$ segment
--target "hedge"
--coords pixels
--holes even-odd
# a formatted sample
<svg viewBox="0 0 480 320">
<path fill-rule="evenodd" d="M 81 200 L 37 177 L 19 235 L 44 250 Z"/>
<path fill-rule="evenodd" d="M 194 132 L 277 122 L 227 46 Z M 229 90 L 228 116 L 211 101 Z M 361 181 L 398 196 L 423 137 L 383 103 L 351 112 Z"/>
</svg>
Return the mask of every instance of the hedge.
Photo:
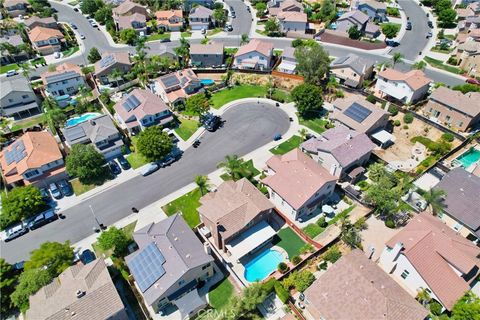
<svg viewBox="0 0 480 320">
<path fill-rule="evenodd" d="M 284 304 L 287 303 L 287 302 L 289 298 L 289 292 L 285 289 L 281 283 L 274 279 L 275 280 L 274 285 L 275 292 L 278 297 Z"/>
</svg>

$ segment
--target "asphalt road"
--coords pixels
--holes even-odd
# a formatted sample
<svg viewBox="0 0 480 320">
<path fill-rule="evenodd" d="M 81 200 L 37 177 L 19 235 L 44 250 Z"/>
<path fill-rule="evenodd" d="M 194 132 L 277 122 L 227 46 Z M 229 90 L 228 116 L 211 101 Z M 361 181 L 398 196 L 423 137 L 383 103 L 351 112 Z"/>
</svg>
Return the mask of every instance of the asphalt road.
<svg viewBox="0 0 480 320">
<path fill-rule="evenodd" d="M 226 155 L 233 154 L 244 155 L 270 142 L 276 133 L 284 134 L 288 129 L 290 124 L 287 114 L 280 109 L 272 105 L 251 103 L 234 107 L 225 112 L 222 117 L 225 122 L 224 126 L 213 133 L 206 132 L 201 138 L 201 143 L 198 149 L 188 148 L 180 160 L 169 167 L 161 169 L 147 177 L 138 176 L 103 192 L 63 212 L 66 220 L 58 220 L 8 243 L 0 242 L 1 257 L 12 263 L 27 259 L 30 252 L 46 241 L 57 241 L 61 242 L 69 240 L 72 244 L 93 234 L 92 228 L 95 223 L 89 207 L 91 205 L 101 224 L 109 225 L 131 214 L 131 207 L 142 208 L 191 183 L 196 175 L 204 175 L 216 170 L 216 165 L 223 160 Z"/>
<path fill-rule="evenodd" d="M 401 6 L 412 25 L 412 30 L 406 32 L 404 36 L 400 42 L 400 46 L 393 49 L 392 52 L 401 52 L 407 60 L 413 60 L 417 57 L 420 51 L 423 51 L 428 42 L 426 35 L 431 29 L 427 26 L 428 18 L 422 8 L 415 2 L 411 0 L 397 0 L 398 4 Z"/>
<path fill-rule="evenodd" d="M 235 35 L 239 35 L 246 34 L 248 35 L 250 31 L 252 22 L 252 17 L 251 13 L 247 11 L 247 6 L 244 1 L 238 0 L 225 0 L 225 3 L 229 6 L 233 7 L 237 17 L 233 20 L 230 16 L 228 20 L 232 23 L 233 31 L 228 34 Z"/>
</svg>

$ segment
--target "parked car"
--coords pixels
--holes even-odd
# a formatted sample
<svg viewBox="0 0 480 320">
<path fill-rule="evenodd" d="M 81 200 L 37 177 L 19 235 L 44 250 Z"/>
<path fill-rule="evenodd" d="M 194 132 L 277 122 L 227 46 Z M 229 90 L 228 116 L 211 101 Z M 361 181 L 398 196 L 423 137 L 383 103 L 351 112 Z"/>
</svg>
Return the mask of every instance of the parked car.
<svg viewBox="0 0 480 320">
<path fill-rule="evenodd" d="M 153 162 L 148 164 L 147 164 L 143 170 L 142 168 L 141 174 L 142 176 L 146 176 L 154 172 L 159 169 L 159 165 L 157 163 Z"/>
<path fill-rule="evenodd" d="M 394 40 L 385 40 L 385 41 L 387 45 L 388 46 L 392 47 L 396 47 L 400 45 L 400 43 Z"/>
<path fill-rule="evenodd" d="M 121 173 L 121 169 L 120 166 L 114 161 L 112 160 L 108 162 L 108 165 L 111 171 L 114 175 L 119 175 Z"/>
<path fill-rule="evenodd" d="M 160 44 L 161 43 L 171 42 L 172 41 L 168 38 L 164 38 L 160 40 Z"/>
<path fill-rule="evenodd" d="M 183 153 L 183 151 L 176 147 L 174 147 L 172 151 L 163 159 L 158 163 L 161 168 L 165 167 L 171 164 L 179 159 Z"/>
<path fill-rule="evenodd" d="M 7 70 L 6 76 L 9 77 L 17 75 L 19 73 L 15 70 L 9 70 L 8 72 Z"/>
<path fill-rule="evenodd" d="M 433 34 L 432 32 L 428 32 L 426 35 L 426 38 L 430 38 L 434 35 Z"/>
<path fill-rule="evenodd" d="M 85 265 L 95 260 L 96 258 L 95 253 L 88 249 L 85 249 L 80 255 L 80 259 L 84 265 Z"/>
<path fill-rule="evenodd" d="M 209 131 L 215 131 L 218 127 L 220 123 L 221 118 L 212 114 L 213 113 L 206 113 L 200 117 L 200 121 L 203 126 Z"/>
<path fill-rule="evenodd" d="M 55 210 L 49 210 L 36 216 L 28 222 L 28 229 L 32 231 L 35 229 L 39 228 L 44 225 L 54 221 L 58 219 L 58 215 L 53 211 Z"/>
<path fill-rule="evenodd" d="M 230 24 L 226 24 L 225 27 L 225 31 L 229 32 L 233 31 L 233 26 Z"/>
<path fill-rule="evenodd" d="M 427 23 L 427 24 L 430 28 L 434 28 L 433 22 L 429 20 Z"/>
<path fill-rule="evenodd" d="M 81 40 L 85 40 L 87 38 L 83 35 L 84 34 L 80 35 Z"/>
<path fill-rule="evenodd" d="M 5 233 L 6 233 L 5 243 L 6 242 L 8 242 L 25 234 L 28 233 L 29 230 L 27 226 L 22 222 L 10 228 L 6 229 Z"/>
<path fill-rule="evenodd" d="M 41 196 L 42 194 L 42 199 L 46 202 L 48 202 L 52 200 L 50 193 L 49 193 L 47 188 L 40 188 Z"/>
<path fill-rule="evenodd" d="M 177 143 L 179 140 L 177 136 L 175 134 L 173 130 L 168 128 L 164 128 L 162 131 L 166 133 L 167 133 L 167 135 L 171 138 L 173 143 Z"/>
<path fill-rule="evenodd" d="M 76 25 L 75 24 L 71 24 L 72 29 L 76 29 L 74 30 L 78 29 Z"/>
<path fill-rule="evenodd" d="M 130 164 L 123 156 L 119 156 L 117 159 L 118 162 L 123 170 L 127 170 L 131 168 Z"/>
<path fill-rule="evenodd" d="M 79 8 L 75 7 L 73 10 L 76 12 L 79 12 L 80 11 Z"/>
<path fill-rule="evenodd" d="M 52 196 L 56 199 L 60 199 L 62 198 L 62 194 L 55 183 L 51 183 L 49 186 L 49 190 Z"/>
<path fill-rule="evenodd" d="M 466 80 L 466 83 L 478 85 L 480 85 L 480 80 L 478 80 L 474 78 L 470 78 Z"/>
<path fill-rule="evenodd" d="M 73 195 L 73 190 L 71 186 L 68 181 L 64 180 L 62 180 L 57 183 L 61 191 L 64 196 L 69 196 Z"/>
<path fill-rule="evenodd" d="M 281 134 L 277 134 L 279 133 L 275 134 L 273 140 L 276 141 L 280 140 L 282 138 Z"/>
<path fill-rule="evenodd" d="M 408 21 L 406 26 L 406 30 L 412 30 L 412 25 L 410 21 Z"/>
<path fill-rule="evenodd" d="M 206 29 L 204 28 L 201 29 L 201 34 L 206 34 Z"/>
</svg>

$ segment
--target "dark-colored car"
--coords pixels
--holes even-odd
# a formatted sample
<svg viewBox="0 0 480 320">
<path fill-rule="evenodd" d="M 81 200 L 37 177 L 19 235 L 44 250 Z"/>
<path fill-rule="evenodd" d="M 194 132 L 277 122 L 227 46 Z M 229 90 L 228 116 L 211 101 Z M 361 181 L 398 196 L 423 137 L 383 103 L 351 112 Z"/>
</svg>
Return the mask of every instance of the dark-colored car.
<svg viewBox="0 0 480 320">
<path fill-rule="evenodd" d="M 28 224 L 28 228 L 32 231 L 35 229 L 39 228 L 42 226 L 58 219 L 58 215 L 52 210 L 50 210 L 36 216 L 31 220 L 30 220 Z"/>
<path fill-rule="evenodd" d="M 408 21 L 406 26 L 406 30 L 412 30 L 412 25 L 410 21 Z"/>
<path fill-rule="evenodd" d="M 42 194 L 42 199 L 46 202 L 48 202 L 52 200 L 51 196 L 47 188 L 40 188 L 41 196 Z"/>
<path fill-rule="evenodd" d="M 427 24 L 430 28 L 434 28 L 433 22 L 429 20 L 427 23 Z"/>
<path fill-rule="evenodd" d="M 200 117 L 200 121 L 202 124 L 207 130 L 212 132 L 216 130 L 220 124 L 220 122 L 221 118 L 218 116 L 216 116 L 211 113 L 206 113 L 208 114 L 205 114 Z"/>
<path fill-rule="evenodd" d="M 160 43 L 170 42 L 172 41 L 168 38 L 164 38 L 160 40 Z"/>
<path fill-rule="evenodd" d="M 59 189 L 55 183 L 51 183 L 49 186 L 49 190 L 52 195 L 55 199 L 60 199 L 62 198 L 62 194 Z"/>
<path fill-rule="evenodd" d="M 478 80 L 474 78 L 470 78 L 466 80 L 466 83 L 478 85 L 480 85 L 480 80 Z"/>
<path fill-rule="evenodd" d="M 76 12 L 79 12 L 79 8 L 74 7 L 76 8 L 72 9 Z"/>
<path fill-rule="evenodd" d="M 278 133 L 274 135 L 273 140 L 276 141 L 280 140 L 282 138 L 281 134 Z"/>
<path fill-rule="evenodd" d="M 173 148 L 173 149 L 165 158 L 158 162 L 159 166 L 162 168 L 167 166 L 171 164 L 179 159 L 183 153 L 183 151 L 176 147 Z"/>
<path fill-rule="evenodd" d="M 71 186 L 68 181 L 64 180 L 62 180 L 57 183 L 61 191 L 64 196 L 69 196 L 73 195 L 73 190 Z"/>
<path fill-rule="evenodd" d="M 388 46 L 393 47 L 397 47 L 400 43 L 394 40 L 385 40 L 385 41 L 387 45 Z"/>
<path fill-rule="evenodd" d="M 130 164 L 123 156 L 119 156 L 117 159 L 118 162 L 123 170 L 127 170 L 131 168 Z"/>
<path fill-rule="evenodd" d="M 22 223 L 20 223 L 16 225 L 10 228 L 9 228 L 5 231 L 6 235 L 5 242 L 8 242 L 25 234 L 28 233 L 29 230 L 26 224 Z"/>
<path fill-rule="evenodd" d="M 78 29 L 76 25 L 75 24 L 71 24 L 72 29 L 76 29 L 74 30 Z"/>
<path fill-rule="evenodd" d="M 111 171 L 114 175 L 119 175 L 121 173 L 121 169 L 120 166 L 114 161 L 112 160 L 108 162 L 108 165 Z"/>
<path fill-rule="evenodd" d="M 95 254 L 91 250 L 87 249 L 80 254 L 80 258 L 81 262 L 85 265 L 95 260 L 96 258 Z"/>
</svg>

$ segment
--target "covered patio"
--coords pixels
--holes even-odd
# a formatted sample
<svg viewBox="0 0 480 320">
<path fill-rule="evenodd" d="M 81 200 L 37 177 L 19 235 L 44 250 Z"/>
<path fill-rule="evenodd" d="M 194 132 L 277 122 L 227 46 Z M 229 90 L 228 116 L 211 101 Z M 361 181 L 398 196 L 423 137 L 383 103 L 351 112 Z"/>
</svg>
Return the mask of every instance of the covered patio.
<svg viewBox="0 0 480 320">
<path fill-rule="evenodd" d="M 232 259 L 238 262 L 243 257 L 250 253 L 254 252 L 257 248 L 262 247 L 265 243 L 269 241 L 274 237 L 276 233 L 274 229 L 265 221 L 261 221 L 237 237 L 232 241 L 225 245 L 232 258 Z"/>
</svg>

